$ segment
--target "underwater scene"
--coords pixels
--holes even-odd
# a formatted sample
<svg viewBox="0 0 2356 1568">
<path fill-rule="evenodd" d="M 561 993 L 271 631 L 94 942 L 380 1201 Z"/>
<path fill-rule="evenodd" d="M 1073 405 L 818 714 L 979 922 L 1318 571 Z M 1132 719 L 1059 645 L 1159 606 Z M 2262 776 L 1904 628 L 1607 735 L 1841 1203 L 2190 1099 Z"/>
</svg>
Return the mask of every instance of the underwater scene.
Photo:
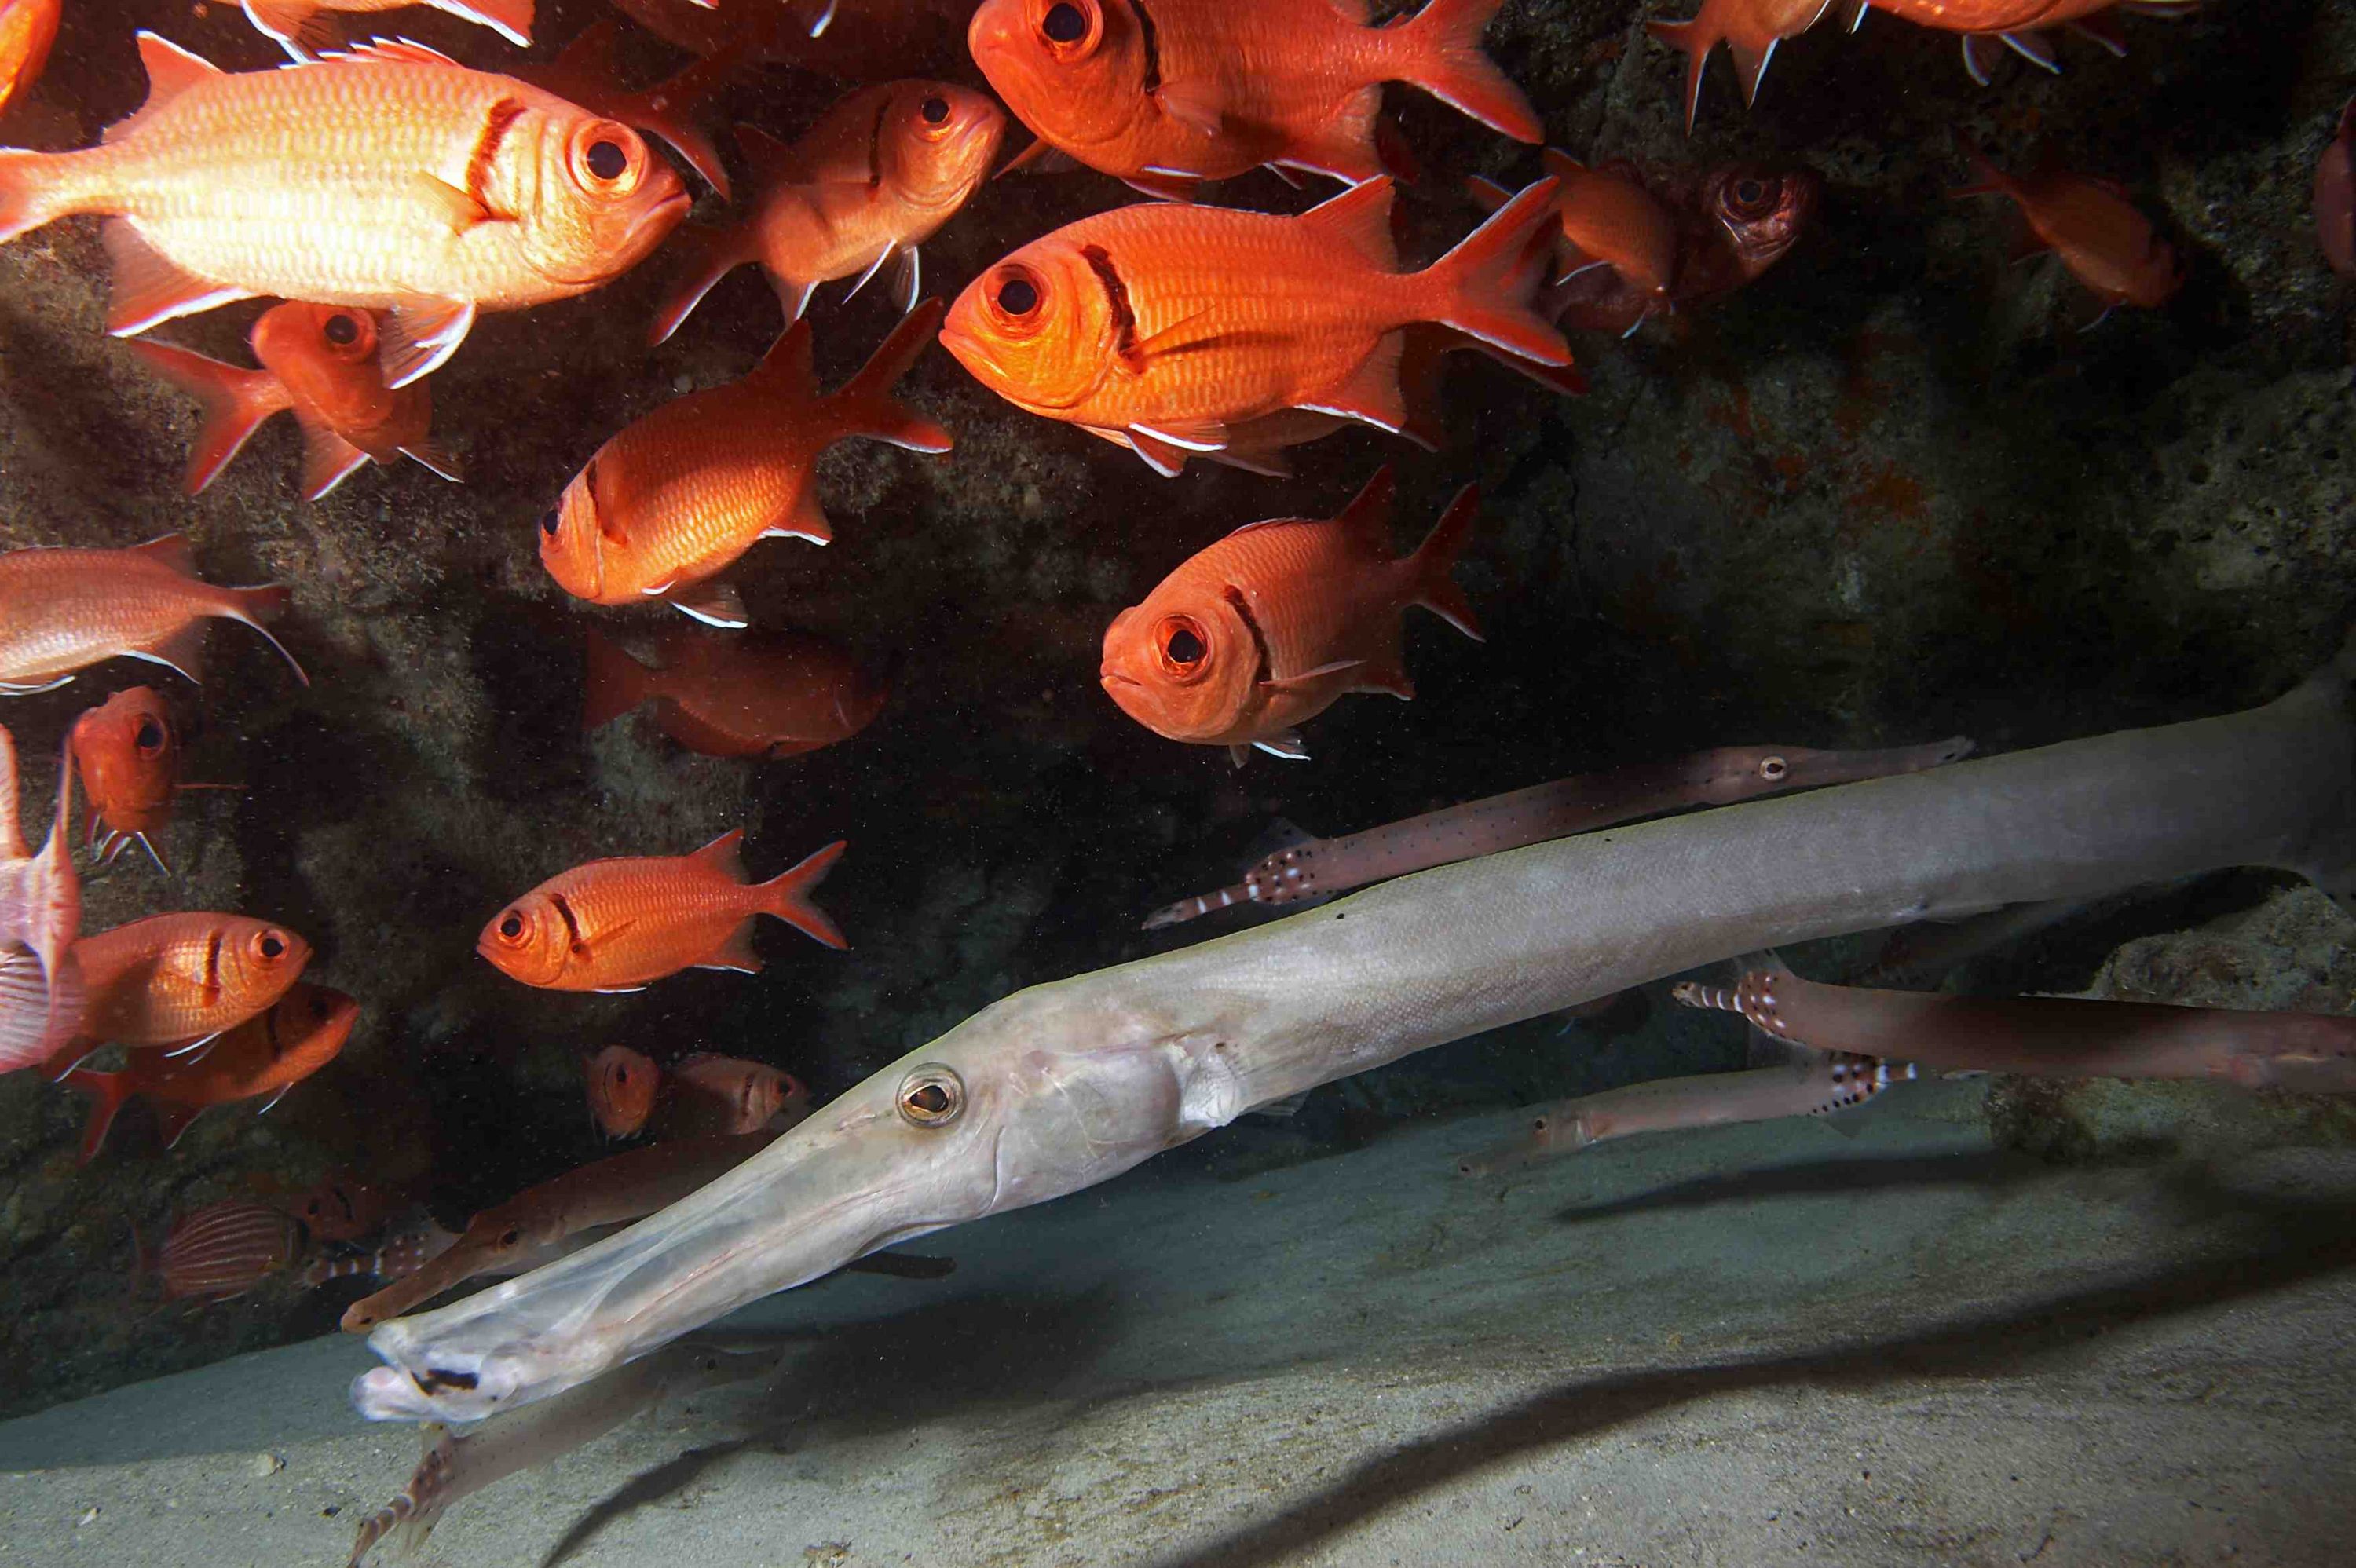
<svg viewBox="0 0 2356 1568">
<path fill-rule="evenodd" d="M 2356 1560 L 2356 4 L 2307 0 L 0 0 L 0 1564 L 710 1568 L 2314 1564 Z"/>
</svg>

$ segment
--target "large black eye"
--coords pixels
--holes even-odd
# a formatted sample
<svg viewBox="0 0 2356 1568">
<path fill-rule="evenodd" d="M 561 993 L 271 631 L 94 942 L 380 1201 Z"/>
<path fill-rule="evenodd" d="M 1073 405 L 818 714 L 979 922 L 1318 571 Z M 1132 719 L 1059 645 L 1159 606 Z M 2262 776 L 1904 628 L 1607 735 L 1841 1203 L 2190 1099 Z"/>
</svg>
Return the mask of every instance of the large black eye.
<svg viewBox="0 0 2356 1568">
<path fill-rule="evenodd" d="M 951 1069 L 938 1064 L 926 1064 L 911 1071 L 903 1082 L 895 1099 L 903 1118 L 921 1127 L 938 1127 L 954 1120 L 962 1109 L 966 1092 L 960 1077 Z"/>
<path fill-rule="evenodd" d="M 613 141 L 602 140 L 594 144 L 588 151 L 585 161 L 589 171 L 599 179 L 609 181 L 619 178 L 628 166 L 628 158 L 623 148 Z"/>
<path fill-rule="evenodd" d="M 523 930 L 523 922 L 519 914 L 510 912 L 500 923 L 498 929 L 501 935 L 509 939 L 519 937 Z"/>
<path fill-rule="evenodd" d="M 284 942 L 274 933 L 264 933 L 259 941 L 258 949 L 265 959 L 274 960 L 282 956 L 286 950 Z"/>
<path fill-rule="evenodd" d="M 359 335 L 358 324 L 349 315 L 339 313 L 329 317 L 323 327 L 324 335 L 330 343 L 338 346 L 348 346 L 357 341 Z"/>
<path fill-rule="evenodd" d="M 166 739 L 164 730 L 155 718 L 150 716 L 143 718 L 134 737 L 134 746 L 142 754 L 152 755 L 163 749 Z"/>
<path fill-rule="evenodd" d="M 1066 3 L 1054 5 L 1044 19 L 1043 30 L 1046 38 L 1058 43 L 1074 43 L 1083 37 L 1087 30 L 1086 19 L 1076 6 Z"/>
<path fill-rule="evenodd" d="M 998 304 L 1001 311 L 1012 316 L 1026 316 L 1038 307 L 1039 293 L 1037 287 L 1029 280 L 1018 277 L 1008 280 L 1001 284 L 998 296 Z"/>
<path fill-rule="evenodd" d="M 1181 628 L 1172 634 L 1166 645 L 1167 656 L 1174 664 L 1190 665 L 1199 662 L 1205 656 L 1206 650 L 1202 639 L 1190 629 Z"/>
<path fill-rule="evenodd" d="M 944 98 L 935 95 L 925 99 L 920 106 L 920 113 L 926 123 L 937 125 L 944 123 L 948 118 L 949 105 Z"/>
<path fill-rule="evenodd" d="M 545 512 L 540 521 L 540 527 L 544 535 L 552 538 L 558 533 L 560 523 L 560 509 L 552 507 Z"/>
</svg>

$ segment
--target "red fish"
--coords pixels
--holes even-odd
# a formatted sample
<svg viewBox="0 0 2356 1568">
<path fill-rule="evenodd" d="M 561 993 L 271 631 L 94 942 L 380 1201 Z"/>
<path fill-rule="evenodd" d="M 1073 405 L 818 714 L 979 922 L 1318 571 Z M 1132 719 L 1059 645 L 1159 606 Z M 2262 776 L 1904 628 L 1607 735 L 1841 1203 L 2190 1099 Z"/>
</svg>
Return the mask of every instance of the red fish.
<svg viewBox="0 0 2356 1568">
<path fill-rule="evenodd" d="M 102 861 L 111 862 L 129 843 L 136 841 L 168 875 L 170 867 L 149 835 L 159 831 L 168 819 L 178 792 L 236 786 L 179 782 L 179 741 L 166 705 L 152 688 L 138 687 L 123 690 L 78 718 L 67 742 L 91 810 L 84 841 L 94 846 Z"/>
<path fill-rule="evenodd" d="M 273 1007 L 299 978 L 313 951 L 305 938 L 284 927 L 241 915 L 188 912 L 154 915 L 79 939 L 72 949 L 88 996 L 81 1033 L 91 1040 L 134 1047 L 178 1046 L 217 1037 Z"/>
<path fill-rule="evenodd" d="M 922 292 L 918 248 L 960 210 L 989 173 L 1003 127 L 1003 115 L 988 96 L 945 83 L 914 80 L 866 88 L 839 102 L 790 150 L 751 127 L 738 127 L 738 140 L 757 187 L 748 215 L 725 229 L 688 228 L 673 244 L 688 251 L 680 280 L 658 315 L 651 341 L 665 341 L 716 283 L 736 266 L 759 262 L 791 322 L 800 317 L 819 283 L 856 276 L 852 294 L 888 263 L 894 267 L 894 298 L 905 313 Z"/>
<path fill-rule="evenodd" d="M 242 0 L 244 13 L 256 29 L 278 42 L 294 62 L 308 62 L 322 53 L 342 49 L 348 42 L 346 32 L 329 18 L 340 15 L 375 16 L 383 12 L 425 6 L 492 29 L 519 48 L 530 47 L 535 0 Z"/>
<path fill-rule="evenodd" d="M 301 684 L 309 684 L 300 667 L 262 624 L 284 610 L 291 596 L 284 587 L 220 588 L 195 579 L 190 548 L 185 536 L 170 535 L 130 549 L 33 548 L 0 554 L 0 601 L 10 612 L 0 623 L 0 695 L 19 695 L 62 687 L 80 670 L 111 657 L 130 656 L 163 665 L 195 681 L 199 678 L 205 624 L 210 618 L 234 619 L 254 628 L 285 658 Z"/>
<path fill-rule="evenodd" d="M 230 1199 L 182 1215 L 170 1228 L 152 1265 L 141 1247 L 134 1275 L 152 1271 L 161 1277 L 166 1299 L 227 1299 L 245 1293 L 272 1275 L 288 1267 L 301 1251 L 300 1227 L 295 1221 L 276 1208 L 249 1200 Z"/>
<path fill-rule="evenodd" d="M 659 640 L 659 667 L 650 668 L 593 631 L 588 635 L 587 699 L 583 725 L 591 731 L 651 701 L 656 725 L 675 741 L 703 755 L 787 757 L 819 749 L 853 736 L 873 720 L 888 698 L 888 684 L 869 677 L 845 651 L 821 638 L 792 632 L 736 635 L 700 632 L 682 626 Z"/>
<path fill-rule="evenodd" d="M 61 760 L 51 833 L 39 854 L 33 854 L 22 837 L 19 820 L 19 781 L 13 737 L 0 726 L 0 1073 L 33 1065 L 64 1049 L 81 1025 L 86 992 L 73 950 L 81 918 L 80 887 L 69 844 L 72 779 L 70 750 Z"/>
<path fill-rule="evenodd" d="M 2356 277 L 2356 99 L 2351 99 L 2341 113 L 2336 133 L 2319 159 L 2314 180 L 2313 206 L 2319 244 L 2332 271 L 2344 277 Z"/>
<path fill-rule="evenodd" d="M 1153 195 L 1186 197 L 1204 182 L 1228 178 L 1263 164 L 1313 172 L 1356 183 L 1387 172 L 1375 144 L 1383 82 L 1408 81 L 1506 135 L 1537 143 L 1542 132 L 1526 99 L 1483 52 L 1482 36 L 1503 0 L 1431 0 L 1412 16 L 1371 27 L 1357 0 L 983 0 L 968 30 L 972 58 L 1012 112 L 1050 146 Z"/>
<path fill-rule="evenodd" d="M 1417 552 L 1394 560 L 1388 536 L 1394 482 L 1387 467 L 1333 520 L 1282 518 L 1248 525 L 1183 563 L 1139 605 L 1120 612 L 1104 635 L 1101 679 L 1108 694 L 1130 717 L 1170 740 L 1226 746 L 1239 765 L 1253 747 L 1291 759 L 1308 756 L 1294 727 L 1352 691 L 1380 691 L 1408 699 L 1415 690 L 1402 662 L 1400 622 L 1405 606 L 1421 603 L 1476 640 L 1481 636 L 1471 607 L 1449 575 L 1477 513 L 1477 488 L 1461 492 Z"/>
<path fill-rule="evenodd" d="M 658 1138 L 672 1139 L 747 1135 L 769 1128 L 773 1119 L 784 1115 L 797 1120 L 809 1112 L 809 1091 L 794 1076 L 762 1063 L 700 1052 L 683 1059 L 664 1075 L 662 1091 L 652 1112 L 651 1130 Z"/>
<path fill-rule="evenodd" d="M 61 0 L 0 0 L 0 112 L 4 112 L 17 95 L 29 88 L 40 74 L 57 34 L 61 14 Z"/>
<path fill-rule="evenodd" d="M 1532 185 L 1429 270 L 1400 272 L 1390 232 L 1391 180 L 1377 177 L 1294 218 L 1169 204 L 1137 205 L 1082 220 L 1031 243 L 974 280 L 949 312 L 941 340 L 984 385 L 1028 411 L 1119 436 L 1160 473 L 1176 474 L 1187 453 L 1214 453 L 1232 447 L 1236 427 L 1282 410 L 1302 409 L 1364 421 L 1396 433 L 1410 420 L 1398 374 L 1408 326 L 1436 323 L 1545 366 L 1567 366 L 1570 356 L 1558 333 L 1527 309 L 1527 248 L 1551 220 L 1552 180 Z"/>
<path fill-rule="evenodd" d="M 128 346 L 155 369 L 201 401 L 206 414 L 185 476 L 184 490 L 192 496 L 205 489 L 265 421 L 291 410 L 305 438 L 303 492 L 306 500 L 319 500 L 369 460 L 391 465 L 406 455 L 446 480 L 461 479 L 458 464 L 430 439 L 431 398 L 422 379 L 392 391 L 386 388 L 379 357 L 379 329 L 374 315 L 357 308 L 290 302 L 274 306 L 257 319 L 248 340 L 262 369 L 243 369 L 164 342 L 138 341 Z"/>
<path fill-rule="evenodd" d="M 614 1045 L 603 1049 L 586 1063 L 586 1086 L 592 1117 L 607 1138 L 630 1138 L 643 1130 L 651 1113 L 663 1078 L 659 1069 L 647 1057 L 625 1046 Z"/>
<path fill-rule="evenodd" d="M 2124 304 L 2153 309 L 2166 303 L 2181 286 L 2185 276 L 2172 248 L 2117 183 L 2069 172 L 2048 155 L 2030 175 L 2008 176 L 1976 151 L 1971 154 L 1975 181 L 1950 192 L 1951 196 L 2001 195 L 2013 199 L 2037 240 L 2018 252 L 2023 257 L 2051 249 L 2065 268 L 2110 309 Z"/>
<path fill-rule="evenodd" d="M 715 144 L 690 115 L 709 95 L 741 72 L 745 63 L 742 48 L 723 48 L 649 88 L 634 91 L 622 87 L 616 56 L 621 29 L 611 18 L 601 18 L 577 36 L 551 63 L 513 66 L 510 75 L 598 114 L 658 136 L 671 146 L 723 200 L 731 197 L 731 183 Z"/>
<path fill-rule="evenodd" d="M 477 952 L 509 976 L 535 987 L 573 991 L 630 991 L 692 966 L 758 973 L 764 965 L 752 947 L 752 928 L 761 913 L 783 920 L 830 947 L 848 947 L 832 921 L 809 899 L 846 847 L 838 840 L 769 881 L 748 885 L 741 864 L 742 830 L 733 830 L 690 856 L 607 859 L 586 863 L 544 883 L 489 921 L 478 940 Z"/>
<path fill-rule="evenodd" d="M 322 987 L 298 984 L 271 1008 L 222 1034 L 207 1051 L 189 1059 L 158 1051 L 134 1051 L 125 1069 L 111 1072 L 75 1068 L 61 1082 L 93 1100 L 80 1145 L 80 1161 L 86 1164 L 99 1153 L 119 1112 L 133 1095 L 145 1096 L 154 1106 L 165 1145 L 173 1147 L 198 1115 L 210 1106 L 267 1096 L 264 1113 L 297 1083 L 331 1061 L 344 1049 L 359 1016 L 359 1004 L 348 995 Z"/>
<path fill-rule="evenodd" d="M 738 381 L 670 400 L 605 443 L 540 520 L 541 561 L 561 588 L 587 602 L 614 605 L 663 602 L 706 624 L 734 628 L 747 624 L 744 607 L 733 586 L 715 579 L 763 538 L 797 537 L 825 544 L 833 535 L 818 500 L 814 468 L 826 449 L 841 441 L 861 436 L 933 454 L 951 450 L 953 437 L 894 398 L 891 389 L 922 354 L 939 318 L 938 302 L 927 302 L 901 321 L 858 375 L 824 397 L 816 390 L 808 321 L 790 326 L 755 370 Z"/>
<path fill-rule="evenodd" d="M 315 1240 L 353 1243 L 380 1230 L 391 1214 L 398 1195 L 382 1188 L 371 1185 L 348 1171 L 331 1175 L 302 1197 L 292 1211 Z M 314 987 L 299 987 L 295 996 Z"/>
</svg>

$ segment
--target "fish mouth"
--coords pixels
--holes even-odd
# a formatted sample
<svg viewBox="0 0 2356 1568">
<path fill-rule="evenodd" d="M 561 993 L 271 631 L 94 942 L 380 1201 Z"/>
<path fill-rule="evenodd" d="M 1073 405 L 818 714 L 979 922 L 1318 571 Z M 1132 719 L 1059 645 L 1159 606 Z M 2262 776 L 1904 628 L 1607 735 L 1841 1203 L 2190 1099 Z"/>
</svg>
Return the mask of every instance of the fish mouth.
<svg viewBox="0 0 2356 1568">
<path fill-rule="evenodd" d="M 1009 379 L 1003 366 L 982 340 L 955 325 L 947 325 L 939 331 L 939 340 L 945 348 L 980 379 L 999 383 L 1005 383 Z"/>
<path fill-rule="evenodd" d="M 1110 692 L 1117 685 L 1142 689 L 1144 683 L 1108 667 L 1100 670 L 1100 684 Z"/>
</svg>

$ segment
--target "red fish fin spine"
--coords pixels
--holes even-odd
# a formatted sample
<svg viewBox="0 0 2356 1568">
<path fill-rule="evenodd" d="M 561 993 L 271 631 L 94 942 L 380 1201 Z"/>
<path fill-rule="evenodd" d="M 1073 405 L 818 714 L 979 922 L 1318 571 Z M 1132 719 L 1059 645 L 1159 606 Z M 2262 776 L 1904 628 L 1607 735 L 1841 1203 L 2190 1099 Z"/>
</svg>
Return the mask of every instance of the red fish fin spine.
<svg viewBox="0 0 2356 1568">
<path fill-rule="evenodd" d="M 128 345 L 152 369 L 200 401 L 203 411 L 201 427 L 182 483 L 185 494 L 195 495 L 206 488 L 265 420 L 293 405 L 283 385 L 267 370 L 241 368 L 170 344 L 139 340 Z"/>
<path fill-rule="evenodd" d="M 1549 366 L 1568 366 L 1572 358 L 1563 336 L 1533 311 L 1530 304 L 1536 277 L 1524 264 L 1528 249 L 1557 220 L 1554 205 L 1559 182 L 1545 177 L 1521 191 L 1427 272 L 1417 275 L 1411 297 L 1436 302 L 1420 319 L 1436 320 L 1512 354 Z"/>
<path fill-rule="evenodd" d="M 893 396 L 893 389 L 931 344 L 946 308 L 937 297 L 919 304 L 903 318 L 860 371 L 827 400 L 837 411 L 840 428 L 848 433 L 883 441 L 910 450 L 930 453 L 948 453 L 955 442 L 945 428 L 920 416 Z"/>
<path fill-rule="evenodd" d="M 1480 486 L 1471 484 L 1458 494 L 1408 563 L 1414 603 L 1428 607 L 1474 641 L 1485 641 L 1478 618 L 1462 592 L 1451 574 L 1467 542 L 1479 510 Z"/>
<path fill-rule="evenodd" d="M 760 974 L 764 965 L 753 945 L 754 919 L 749 918 L 734 929 L 714 951 L 698 963 L 700 968 L 728 970 L 749 974 Z"/>
<path fill-rule="evenodd" d="M 224 613 L 256 630 L 285 661 L 300 685 L 309 686 L 308 677 L 293 655 L 264 624 L 277 618 L 291 604 L 292 590 L 284 585 L 273 584 L 225 590 L 230 600 L 230 606 Z"/>
<path fill-rule="evenodd" d="M 759 258 L 750 225 L 739 225 L 723 229 L 683 227 L 673 235 L 670 247 L 683 255 L 680 269 L 651 327 L 649 344 L 658 346 L 669 339 L 708 293 L 729 272 Z"/>
<path fill-rule="evenodd" d="M 593 629 L 587 634 L 585 694 L 583 725 L 584 732 L 595 730 L 634 709 L 652 696 L 655 673 L 616 645 Z"/>
<path fill-rule="evenodd" d="M 105 1072 L 78 1068 L 67 1073 L 62 1081 L 67 1088 L 90 1095 L 91 1102 L 80 1143 L 79 1164 L 87 1165 L 101 1152 L 116 1117 L 132 1095 L 131 1074 L 126 1072 Z"/>
<path fill-rule="evenodd" d="M 1483 51 L 1483 34 L 1504 0 L 1433 0 L 1408 21 L 1376 30 L 1367 35 L 1382 50 L 1384 77 L 1413 84 L 1504 134 L 1530 144 L 1543 141 L 1543 129 L 1526 96 Z"/>
<path fill-rule="evenodd" d="M 155 1104 L 155 1108 L 162 1141 L 166 1148 L 174 1147 L 205 1108 L 201 1105 Z"/>
<path fill-rule="evenodd" d="M 1364 258 L 1379 271 L 1396 272 L 1398 264 L 1391 224 L 1395 187 L 1393 180 L 1387 176 L 1366 180 L 1330 198 L 1301 216 L 1300 222 L 1341 250 Z"/>
<path fill-rule="evenodd" d="M 837 841 L 819 850 L 776 878 L 759 885 L 756 891 L 765 895 L 760 910 L 797 927 L 819 942 L 837 949 L 846 949 L 849 944 L 832 920 L 808 897 L 823 880 L 847 847 L 845 841 Z"/>
</svg>

